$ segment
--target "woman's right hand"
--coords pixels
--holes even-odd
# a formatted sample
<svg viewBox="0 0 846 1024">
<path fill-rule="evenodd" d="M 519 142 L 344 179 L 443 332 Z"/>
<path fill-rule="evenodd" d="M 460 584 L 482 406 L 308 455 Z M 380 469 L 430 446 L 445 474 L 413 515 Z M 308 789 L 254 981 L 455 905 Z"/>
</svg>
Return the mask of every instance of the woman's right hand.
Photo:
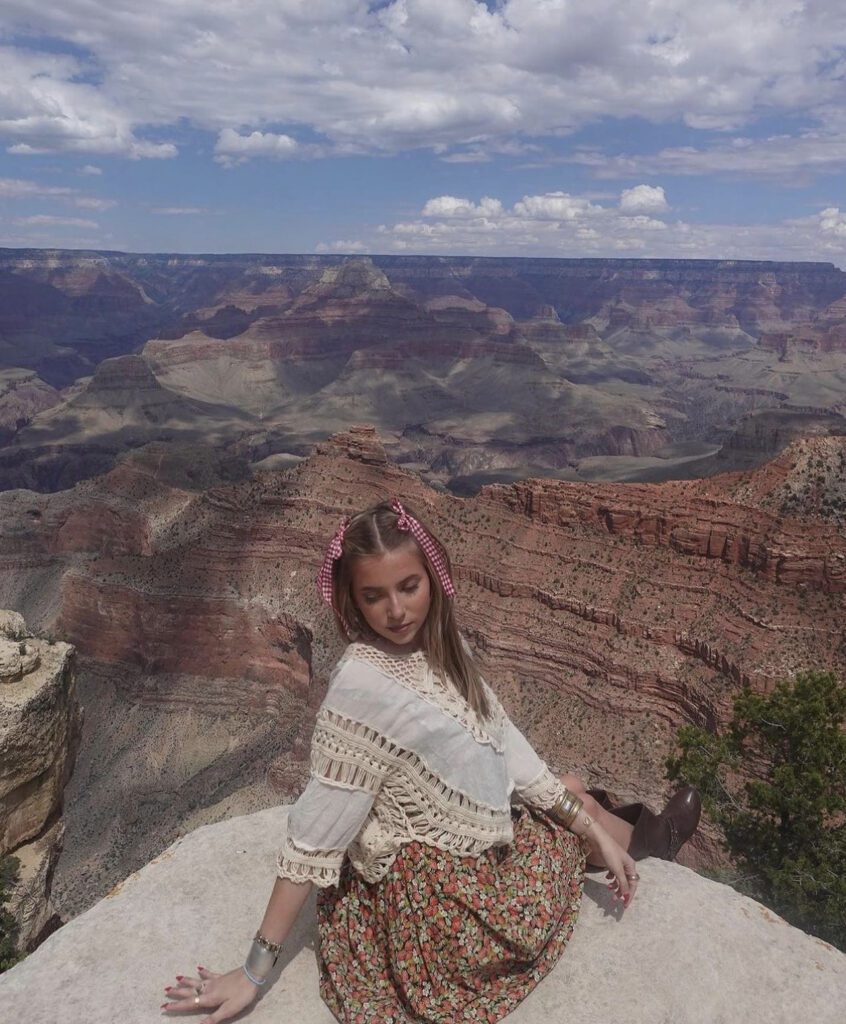
<svg viewBox="0 0 846 1024">
<path fill-rule="evenodd" d="M 214 1011 L 201 1019 L 195 1024 L 219 1024 L 234 1017 L 258 999 L 259 987 L 249 980 L 241 967 L 224 974 L 217 974 L 200 966 L 199 977 L 177 976 L 178 985 L 165 990 L 174 1002 L 163 1004 L 163 1009 L 176 1011 L 202 1009 Z M 200 987 L 199 1002 L 195 1001 Z"/>
<path fill-rule="evenodd" d="M 609 886 L 614 895 L 614 900 L 622 899 L 624 909 L 631 904 L 637 889 L 637 871 L 636 862 L 598 822 L 593 821 L 585 837 L 608 869 L 607 878 L 611 879 Z"/>
</svg>

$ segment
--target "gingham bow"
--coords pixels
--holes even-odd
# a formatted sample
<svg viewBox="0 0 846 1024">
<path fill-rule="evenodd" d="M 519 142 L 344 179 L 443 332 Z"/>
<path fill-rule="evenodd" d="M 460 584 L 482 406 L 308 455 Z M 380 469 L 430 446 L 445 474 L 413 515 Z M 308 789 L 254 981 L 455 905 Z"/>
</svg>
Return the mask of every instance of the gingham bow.
<svg viewBox="0 0 846 1024">
<path fill-rule="evenodd" d="M 455 589 L 440 548 L 433 539 L 417 520 L 405 511 L 400 501 L 394 497 L 390 505 L 398 515 L 397 526 L 402 531 L 410 531 L 417 541 L 437 574 L 446 595 L 452 599 L 455 595 Z"/>
<path fill-rule="evenodd" d="M 317 577 L 317 583 L 322 599 L 331 607 L 333 603 L 333 568 L 335 560 L 342 555 L 342 543 L 345 531 L 350 522 L 350 517 L 344 516 L 327 548 L 322 565 Z"/>
</svg>

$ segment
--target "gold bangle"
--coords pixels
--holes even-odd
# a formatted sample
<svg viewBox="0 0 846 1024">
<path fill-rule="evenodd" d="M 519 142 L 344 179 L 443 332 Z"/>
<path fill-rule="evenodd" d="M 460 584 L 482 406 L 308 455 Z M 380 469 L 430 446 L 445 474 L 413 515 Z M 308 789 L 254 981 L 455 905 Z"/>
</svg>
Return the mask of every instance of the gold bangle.
<svg viewBox="0 0 846 1024">
<path fill-rule="evenodd" d="M 581 810 L 583 805 L 581 799 L 569 793 L 552 809 L 557 813 L 557 817 L 566 828 L 570 828 L 573 822 Z"/>
<path fill-rule="evenodd" d="M 283 948 L 283 944 L 274 942 L 273 942 L 262 935 L 258 929 L 253 939 L 257 942 L 265 949 L 277 957 Z"/>
</svg>

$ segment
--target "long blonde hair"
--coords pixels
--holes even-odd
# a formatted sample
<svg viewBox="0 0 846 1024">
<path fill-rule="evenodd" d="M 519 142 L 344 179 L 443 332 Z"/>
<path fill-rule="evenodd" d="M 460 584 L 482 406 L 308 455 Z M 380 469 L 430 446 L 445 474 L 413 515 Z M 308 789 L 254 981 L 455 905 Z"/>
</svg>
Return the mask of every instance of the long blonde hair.
<svg viewBox="0 0 846 1024">
<path fill-rule="evenodd" d="M 422 648 L 431 667 L 443 682 L 449 677 L 467 702 L 481 718 L 488 718 L 491 709 L 483 688 L 481 674 L 464 647 L 454 616 L 453 600 L 446 596 L 437 574 L 411 532 L 400 530 L 397 525 L 398 515 L 389 502 L 381 502 L 352 516 L 343 536 L 342 555 L 333 562 L 332 579 L 333 609 L 337 626 L 343 639 L 348 642 L 375 638 L 376 634 L 371 630 L 352 597 L 352 582 L 353 568 L 357 558 L 385 553 L 407 545 L 417 552 L 429 578 L 431 602 L 422 633 Z M 449 555 L 444 545 L 410 506 L 403 502 L 405 512 L 417 519 L 441 551 L 447 568 L 451 575 Z"/>
</svg>

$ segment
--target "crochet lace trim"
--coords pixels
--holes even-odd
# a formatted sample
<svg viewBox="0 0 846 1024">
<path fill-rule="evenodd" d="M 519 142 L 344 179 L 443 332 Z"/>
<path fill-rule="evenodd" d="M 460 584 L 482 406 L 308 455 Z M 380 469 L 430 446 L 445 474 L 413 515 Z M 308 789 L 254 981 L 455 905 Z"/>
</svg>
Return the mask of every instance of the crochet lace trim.
<svg viewBox="0 0 846 1024">
<path fill-rule="evenodd" d="M 367 644 L 356 642 L 349 644 L 341 660 L 354 657 L 367 662 L 380 671 L 416 693 L 428 703 L 438 708 L 460 723 L 478 743 L 491 745 L 497 752 L 503 753 L 506 718 L 503 708 L 490 687 L 483 685 L 490 704 L 491 714 L 489 719 L 481 719 L 460 693 L 450 678 L 445 685 L 430 667 L 423 651 L 419 650 L 406 655 L 393 655 Z"/>
<path fill-rule="evenodd" d="M 286 834 L 276 859 L 277 873 L 279 877 L 285 878 L 297 883 L 310 882 L 321 888 L 337 885 L 340 877 L 340 868 L 345 854 L 345 850 L 310 850 L 296 843 Z"/>
<path fill-rule="evenodd" d="M 402 747 L 372 728 L 325 706 L 320 710 L 312 741 L 311 773 L 332 784 L 365 789 L 376 794 L 388 789 L 410 794 L 406 805 L 410 814 L 414 808 L 426 815 L 426 820 L 443 820 L 445 828 L 457 834 L 468 833 L 489 836 L 495 833 L 499 822 L 509 815 L 508 808 L 497 808 L 480 803 L 461 791 L 451 786 L 434 773 L 416 751 Z"/>
<path fill-rule="evenodd" d="M 523 802 L 544 810 L 552 809 L 566 794 L 566 788 L 545 764 L 540 773 L 527 786 L 519 788 L 518 795 Z"/>
</svg>

